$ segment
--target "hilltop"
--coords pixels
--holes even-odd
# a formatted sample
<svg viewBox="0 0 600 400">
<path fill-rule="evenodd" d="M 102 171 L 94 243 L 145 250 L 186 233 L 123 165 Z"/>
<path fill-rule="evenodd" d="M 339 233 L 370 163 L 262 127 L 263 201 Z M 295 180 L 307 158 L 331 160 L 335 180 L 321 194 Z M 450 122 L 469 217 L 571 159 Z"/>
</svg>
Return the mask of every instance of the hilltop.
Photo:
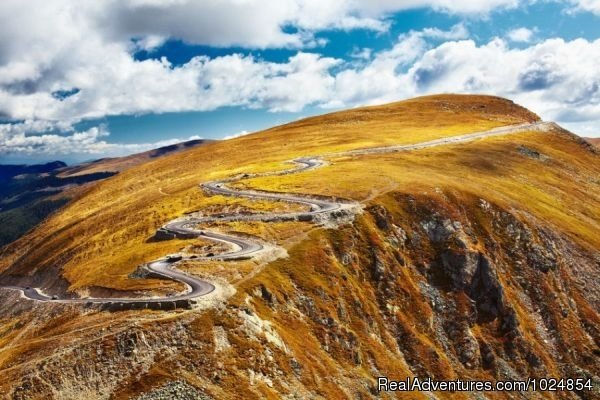
<svg viewBox="0 0 600 400">
<path fill-rule="evenodd" d="M 60 174 L 61 177 L 67 177 L 100 172 L 119 172 L 143 163 L 153 159 L 209 143 L 214 142 L 214 140 L 202 139 L 196 139 L 182 142 L 149 150 L 144 152 L 136 153 L 128 156 L 109 158 L 104 158 L 79 164 L 61 169 Z"/>
<path fill-rule="evenodd" d="M 475 103 L 470 97 L 425 97 L 425 98 L 382 106 L 364 108 L 307 119 L 228 141 L 207 144 L 199 151 L 186 151 L 132 168 L 90 191 L 86 196 L 46 222 L 37 230 L 5 250 L 0 270 L 10 267 L 14 273 L 44 264 L 52 279 L 62 275 L 72 290 L 92 285 L 118 289 L 140 288 L 140 283 L 132 282 L 126 277 L 141 264 L 167 252 L 180 250 L 182 243 L 147 243 L 157 228 L 173 218 L 218 203 L 239 206 L 249 206 L 246 201 L 233 201 L 206 196 L 196 187 L 200 182 L 233 175 L 240 172 L 259 172 L 284 167 L 287 160 L 305 155 L 393 144 L 405 144 L 527 121 L 538 120 L 537 116 L 509 102 L 494 98 L 482 98 L 483 102 Z M 19 256 L 25 249 L 32 249 L 25 258 Z M 45 232 L 60 232 L 48 239 Z M 86 236 L 85 244 L 76 239 Z M 66 259 L 62 257 L 66 252 L 72 255 Z"/>
<path fill-rule="evenodd" d="M 352 220 L 322 227 L 308 222 L 238 222 L 213 224 L 212 229 L 249 235 L 280 246 L 286 251 L 264 259 L 235 261 L 189 261 L 178 267 L 212 282 L 217 288 L 197 310 L 171 312 L 144 310 L 111 313 L 77 305 L 43 304 L 20 299 L 14 292 L 1 292 L 3 304 L 12 304 L 1 312 L 0 369 L 5 376 L 0 389 L 16 398 L 110 394 L 114 398 L 128 398 L 150 390 L 201 393 L 209 398 L 375 398 L 375 377 L 431 376 L 440 379 L 525 379 L 530 376 L 585 377 L 599 382 L 600 307 L 597 253 L 600 248 L 600 156 L 595 148 L 558 126 L 397 153 L 350 154 L 338 152 L 383 146 L 416 144 L 506 126 L 540 121 L 537 115 L 505 99 L 487 96 L 439 95 L 313 117 L 235 139 L 217 142 L 147 161 L 99 183 L 16 242 L 1 250 L 0 279 L 42 287 L 49 292 L 99 296 L 172 293 L 182 288 L 162 279 L 138 279 L 139 265 L 182 250 L 204 256 L 221 250 L 211 242 L 195 239 L 155 240 L 157 228 L 185 214 L 219 215 L 303 210 L 288 203 L 225 197 L 202 191 L 198 184 L 241 175 L 247 179 L 231 184 L 237 188 L 323 196 L 357 202 L 364 210 Z M 328 165 L 296 174 L 252 177 L 253 173 L 285 170 L 289 159 L 320 155 Z M 442 398 L 467 398 L 466 394 L 435 394 Z M 506 394 L 490 393 L 488 398 L 506 398 Z"/>
</svg>

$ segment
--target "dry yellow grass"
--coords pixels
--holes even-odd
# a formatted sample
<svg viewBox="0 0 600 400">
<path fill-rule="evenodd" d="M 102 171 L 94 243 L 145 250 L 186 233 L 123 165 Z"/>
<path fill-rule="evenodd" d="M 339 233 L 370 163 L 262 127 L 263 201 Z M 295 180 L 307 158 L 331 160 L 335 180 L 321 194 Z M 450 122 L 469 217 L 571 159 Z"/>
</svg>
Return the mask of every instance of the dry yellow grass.
<svg viewBox="0 0 600 400">
<path fill-rule="evenodd" d="M 467 318 L 473 303 L 466 293 L 435 288 L 444 301 L 460 310 L 452 315 L 435 307 L 424 288 L 436 286 L 421 269 L 436 253 L 427 239 L 409 249 L 393 247 L 369 211 L 352 224 L 335 230 L 315 229 L 307 223 L 235 223 L 214 225 L 218 229 L 257 236 L 287 248 L 289 256 L 270 263 L 255 274 L 258 261 L 187 263 L 179 267 L 203 276 L 221 277 L 235 284 L 237 290 L 224 307 L 201 312 L 164 313 L 147 311 L 115 313 L 58 310 L 48 305 L 36 305 L 57 314 L 49 318 L 35 310 L 18 318 L 8 317 L 0 321 L 0 364 L 6 379 L 1 388 L 19 380 L 31 366 L 38 375 L 40 360 L 57 356 L 56 348 L 75 347 L 77 357 L 89 357 L 81 364 L 92 365 L 98 348 L 115 342 L 112 336 L 141 327 L 147 336 L 162 335 L 173 340 L 167 327 L 190 323 L 185 330 L 195 344 L 148 362 L 152 369 L 122 383 L 114 398 L 126 398 L 169 380 L 182 379 L 203 388 L 216 398 L 236 398 L 241 392 L 248 398 L 277 398 L 295 383 L 290 356 L 303 367 L 297 378 L 303 387 L 325 398 L 356 398 L 359 390 L 366 398 L 376 372 L 397 379 L 418 375 L 419 367 L 435 378 L 497 379 L 492 369 L 463 367 L 435 329 L 440 319 Z M 353 148 L 417 142 L 503 125 L 535 120 L 535 116 L 500 99 L 478 96 L 434 96 L 378 107 L 359 109 L 313 118 L 222 143 L 217 143 L 145 164 L 103 182 L 13 246 L 4 250 L 0 266 L 24 273 L 39 273 L 53 265 L 61 268 L 73 289 L 94 286 L 122 289 L 166 288 L 165 282 L 128 280 L 127 275 L 140 263 L 198 243 L 194 240 L 146 243 L 159 225 L 186 212 L 252 209 L 279 210 L 289 207 L 283 204 L 204 196 L 197 183 L 249 171 L 279 170 L 291 158 Z M 531 132 L 409 152 L 332 159 L 329 166 L 288 176 L 259 178 L 242 182 L 246 186 L 271 190 L 339 196 L 386 208 L 394 222 L 413 235 L 434 209 L 446 217 L 474 224 L 473 250 L 485 252 L 487 240 L 504 245 L 502 229 L 493 230 L 495 219 L 481 211 L 479 198 L 495 203 L 495 207 L 538 224 L 593 254 L 600 247 L 598 211 L 600 207 L 600 158 L 572 137 L 559 131 L 550 133 Z M 561 349 L 557 357 L 547 342 L 537 319 L 539 314 L 561 317 L 557 331 L 577 356 L 592 354 L 590 334 L 599 317 L 571 276 L 577 273 L 576 266 L 565 266 L 545 274 L 530 267 L 524 277 L 546 289 L 531 307 L 528 300 L 537 298 L 514 281 L 520 270 L 511 262 L 497 261 L 496 267 L 506 300 L 518 315 L 522 337 L 514 341 L 529 346 L 543 359 L 544 369 L 531 369 L 519 357 L 502 355 L 510 341 L 498 326 L 503 318 L 468 324 L 476 340 L 488 344 L 523 377 L 535 373 L 560 376 L 560 364 L 586 365 L 584 360 L 574 364 L 571 352 Z M 253 339 L 244 328 L 238 314 L 252 313 L 271 324 L 287 346 L 285 353 L 270 345 L 261 334 Z M 248 370 L 280 377 L 287 383 L 283 389 L 276 377 L 273 389 L 261 382 L 249 384 Z M 212 330 L 217 326 L 225 331 L 231 348 L 222 353 L 217 352 Z M 376 252 L 388 271 L 383 281 L 371 276 Z M 562 295 L 571 297 L 577 306 L 566 318 L 559 306 Z M 525 154 L 519 146 L 538 151 L 549 159 L 536 159 Z M 441 398 L 467 399 L 464 393 L 435 393 Z M 508 256 L 500 249 L 488 252 L 489 257 Z M 399 394 L 399 398 L 420 398 L 418 393 Z M 485 394 L 492 399 L 506 398 L 499 392 Z M 411 199 L 421 208 L 411 209 Z M 548 305 L 542 312 L 531 309 Z M 78 351 L 89 346 L 90 354 Z M 188 370 L 190 360 L 197 364 Z"/>
<path fill-rule="evenodd" d="M 600 165 L 598 157 L 564 134 L 530 132 L 514 135 L 500 136 L 463 144 L 442 146 L 424 150 L 391 154 L 381 154 L 337 159 L 329 166 L 318 171 L 281 177 L 263 177 L 245 181 L 245 185 L 274 191 L 314 193 L 358 199 L 362 201 L 391 190 L 418 193 L 434 193 L 437 188 L 445 192 L 466 193 L 478 195 L 507 209 L 525 210 L 559 230 L 568 234 L 580 243 L 600 248 L 599 224 L 597 213 L 600 208 Z M 519 146 L 525 146 L 550 158 L 546 161 L 534 159 L 519 152 Z"/>
<path fill-rule="evenodd" d="M 198 187 L 198 183 L 244 172 L 258 172 L 285 168 L 284 162 L 295 157 L 365 147 L 418 142 L 510 124 L 536 120 L 537 116 L 505 100 L 482 96 L 432 96 L 382 106 L 362 108 L 311 118 L 236 139 L 210 144 L 140 165 L 101 183 L 17 242 L 3 250 L 0 270 L 11 268 L 11 273 L 27 274 L 35 270 L 53 267 L 62 272 L 72 289 L 93 286 L 121 289 L 140 288 L 141 282 L 133 282 L 126 277 L 140 264 L 180 249 L 183 245 L 178 241 L 151 243 L 146 242 L 162 224 L 185 213 L 215 204 L 215 199 L 205 196 Z M 382 190 L 393 184 L 384 171 L 360 170 L 366 164 L 340 163 L 311 175 L 319 185 L 305 183 L 306 173 L 281 180 L 282 184 L 298 179 L 289 189 L 325 194 L 334 190 L 346 197 L 365 198 L 354 186 L 357 180 L 373 180 L 372 190 Z M 401 180 L 395 183 L 408 183 L 403 174 L 416 177 L 425 173 L 411 167 L 391 174 Z M 235 200 L 235 204 L 250 205 L 242 200 Z"/>
<path fill-rule="evenodd" d="M 592 144 L 596 146 L 600 147 L 600 138 L 586 138 L 587 141 Z"/>
</svg>

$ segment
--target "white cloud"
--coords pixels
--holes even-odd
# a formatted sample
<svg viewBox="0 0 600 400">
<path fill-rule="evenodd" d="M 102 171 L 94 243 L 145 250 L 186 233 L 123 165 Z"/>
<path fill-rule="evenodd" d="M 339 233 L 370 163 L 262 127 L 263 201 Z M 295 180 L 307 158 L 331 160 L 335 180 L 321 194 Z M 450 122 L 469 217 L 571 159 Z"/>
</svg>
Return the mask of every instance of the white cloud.
<svg viewBox="0 0 600 400">
<path fill-rule="evenodd" d="M 150 52 L 160 47 L 166 42 L 167 38 L 163 36 L 157 35 L 148 35 L 139 39 L 134 39 L 134 51 L 139 51 L 141 50 Z"/>
<path fill-rule="evenodd" d="M 520 0 L 351 0 L 207 0 L 199 2 L 188 0 L 100 0 L 92 2 L 77 2 L 73 0 L 33 1 L 3 0 L 0 6 L 0 119 L 28 120 L 23 124 L 0 124 L 0 151 L 64 151 L 82 148 L 85 153 L 103 151 L 111 147 L 105 129 L 98 127 L 78 133 L 69 128 L 77 121 L 111 115 L 210 110 L 225 106 L 240 106 L 278 111 L 297 111 L 308 105 L 336 107 L 379 103 L 434 92 L 477 92 L 508 96 L 552 119 L 574 123 L 600 120 L 599 78 L 600 44 L 580 39 L 569 43 L 555 38 L 526 48 L 516 49 L 500 38 L 479 46 L 467 39 L 470 35 L 463 23 L 447 31 L 431 28 L 402 35 L 390 49 L 376 53 L 368 49 L 356 49 L 354 62 L 347 62 L 318 54 L 323 39 L 314 35 L 322 29 L 367 29 L 381 32 L 389 27 L 388 15 L 396 11 L 424 7 L 455 14 L 483 15 L 497 9 L 516 7 Z M 169 38 L 213 46 L 313 48 L 313 52 L 300 51 L 286 61 L 277 63 L 237 54 L 213 58 L 198 55 L 183 65 L 173 66 L 168 59 L 136 61 L 132 53 L 139 50 L 153 51 Z M 506 35 L 512 41 L 529 42 L 533 31 L 522 27 Z M 593 12 L 598 11 L 598 0 L 573 0 L 570 5 Z M 57 91 L 76 89 L 69 97 L 56 96 Z"/>
<path fill-rule="evenodd" d="M 360 48 L 355 47 L 350 55 L 351 58 L 359 60 L 370 60 L 372 56 L 373 52 L 373 50 L 369 48 Z"/>
<path fill-rule="evenodd" d="M 515 29 L 514 29 L 510 31 L 507 33 L 507 37 L 510 41 L 515 42 L 519 42 L 526 43 L 530 42 L 534 34 L 534 30 L 533 30 L 523 27 Z"/>
<path fill-rule="evenodd" d="M 469 33 L 467 29 L 463 23 L 460 23 L 453 26 L 449 31 L 445 31 L 435 28 L 426 28 L 421 32 L 421 36 L 434 39 L 441 40 L 452 40 L 465 39 L 469 37 Z"/>
<path fill-rule="evenodd" d="M 246 130 L 242 130 L 242 131 L 223 137 L 222 140 L 227 140 L 243 136 L 244 136 L 249 134 L 252 133 Z"/>
<path fill-rule="evenodd" d="M 35 121 L 25 121 L 27 122 L 15 124 L 0 124 L 0 154 L 22 153 L 23 154 L 38 154 L 42 153 L 65 154 L 72 153 L 74 149 L 82 153 L 100 153 L 107 149 L 108 144 L 104 141 L 100 139 L 109 135 L 103 127 L 93 127 L 85 131 L 79 132 L 73 132 L 71 131 L 66 134 L 60 135 L 56 133 L 47 133 L 56 127 L 51 124 L 42 123 Z"/>
<path fill-rule="evenodd" d="M 20 154 L 25 155 L 48 155 L 52 156 L 73 154 L 74 153 L 100 156 L 120 156 L 140 152 L 189 140 L 201 139 L 201 136 L 192 136 L 186 139 L 175 138 L 161 141 L 145 143 L 121 144 L 111 143 L 106 141 L 110 135 L 104 126 L 93 127 L 84 131 L 75 131 L 71 128 L 45 122 L 35 121 L 26 121 L 18 124 L 0 124 L 0 155 Z M 55 132 L 58 130 L 64 130 L 61 134 Z"/>
<path fill-rule="evenodd" d="M 597 67 L 600 63 L 600 41 L 550 39 L 527 48 L 512 48 L 503 39 L 495 39 L 480 46 L 471 40 L 449 41 L 433 48 L 417 32 L 400 38 L 399 42 L 391 50 L 377 54 L 370 64 L 359 70 L 346 70 L 336 75 L 336 92 L 331 97 L 334 106 L 369 103 L 378 103 L 425 94 L 445 92 L 466 93 L 485 93 L 508 97 L 539 113 L 545 118 L 580 127 L 583 120 L 593 127 L 600 122 L 600 72 Z"/>
<path fill-rule="evenodd" d="M 600 0 L 568 0 L 573 6 L 573 11 L 585 11 L 590 12 L 596 15 L 600 15 Z"/>
<path fill-rule="evenodd" d="M 15 119 L 34 119 L 75 121 L 85 118 L 95 118 L 110 115 L 199 110 L 211 110 L 224 106 L 242 105 L 252 107 L 266 107 L 274 111 L 297 111 L 306 105 L 321 99 L 333 82 L 328 70 L 340 61 L 310 53 L 298 53 L 286 63 L 274 63 L 236 54 L 212 59 L 204 56 L 195 57 L 182 66 L 174 67 L 165 59 L 136 61 L 127 56 L 107 53 L 103 64 L 91 65 L 84 58 L 67 70 L 63 85 L 53 85 L 45 91 L 15 92 L 0 89 L 0 110 Z M 80 88 L 79 93 L 61 100 L 53 96 L 52 92 L 61 88 Z M 309 85 L 312 89 L 300 92 L 287 90 L 287 88 Z"/>
<path fill-rule="evenodd" d="M 467 0 L 458 2 L 453 0 L 248 0 L 222 0 L 140 1 L 108 1 L 100 11 L 97 6 L 94 14 L 110 32 L 130 37 L 151 34 L 178 38 L 188 42 L 215 46 L 280 47 L 298 47 L 311 42 L 313 32 L 325 29 L 355 29 L 359 28 L 380 31 L 386 30 L 390 24 L 385 19 L 389 14 L 400 11 L 419 8 L 430 8 L 446 13 L 466 15 L 484 15 L 496 9 L 514 8 L 520 4 L 521 0 Z M 286 25 L 298 28 L 296 33 L 285 32 Z"/>
<path fill-rule="evenodd" d="M 376 16 L 387 13 L 403 10 L 419 8 L 431 8 L 438 11 L 455 14 L 485 14 L 497 9 L 515 8 L 522 2 L 518 0 L 466 0 L 460 1 L 452 0 L 360 0 L 351 2 L 362 15 L 369 15 Z"/>
</svg>

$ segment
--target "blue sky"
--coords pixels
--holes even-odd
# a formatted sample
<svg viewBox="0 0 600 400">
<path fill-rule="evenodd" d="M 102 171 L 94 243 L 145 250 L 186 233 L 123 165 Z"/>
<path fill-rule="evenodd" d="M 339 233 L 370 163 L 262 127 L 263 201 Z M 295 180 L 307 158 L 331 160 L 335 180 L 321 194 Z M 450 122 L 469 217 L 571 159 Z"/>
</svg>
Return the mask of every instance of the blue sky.
<svg viewBox="0 0 600 400">
<path fill-rule="evenodd" d="M 10 0 L 0 4 L 0 163 L 32 163 L 58 159 L 72 162 L 126 154 L 197 137 L 220 139 L 247 133 L 308 116 L 343 108 L 394 101 L 426 94 L 444 92 L 493 94 L 508 97 L 584 136 L 600 136 L 600 0 L 539 1 L 531 0 L 471 0 L 459 3 L 446 0 L 276 0 L 237 2 L 230 0 L 208 0 L 203 2 L 160 0 L 97 1 L 90 5 L 71 0 L 39 1 L 38 6 Z"/>
</svg>

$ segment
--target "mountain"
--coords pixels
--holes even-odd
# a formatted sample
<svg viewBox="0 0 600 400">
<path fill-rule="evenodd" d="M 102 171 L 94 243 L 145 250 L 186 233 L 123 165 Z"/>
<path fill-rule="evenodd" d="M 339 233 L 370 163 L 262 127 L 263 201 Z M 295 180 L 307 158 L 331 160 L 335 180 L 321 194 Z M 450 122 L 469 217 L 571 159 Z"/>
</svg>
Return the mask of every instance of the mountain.
<svg viewBox="0 0 600 400">
<path fill-rule="evenodd" d="M 0 233 L 0 247 L 12 242 L 73 199 L 77 198 L 94 183 L 114 175 L 119 172 L 152 159 L 180 151 L 210 142 L 205 140 L 192 140 L 124 157 L 103 159 L 68 167 L 64 162 L 58 161 L 37 165 L 0 165 L 0 225 L 4 226 Z"/>
<path fill-rule="evenodd" d="M 59 161 L 55 161 L 44 164 L 32 165 L 0 165 L 0 182 L 6 182 L 12 178 L 19 175 L 28 174 L 39 174 L 48 173 L 56 170 L 60 168 L 66 167 L 66 163 Z"/>
<path fill-rule="evenodd" d="M 114 172 L 99 172 L 69 177 L 61 177 L 60 172 L 68 167 L 64 162 L 55 161 L 46 164 L 34 165 L 0 165 L 0 224 L 3 228 L 0 232 L 0 247 L 14 241 L 49 215 L 67 203 L 92 182 L 112 176 Z"/>
<path fill-rule="evenodd" d="M 188 149 L 197 146 L 213 142 L 213 140 L 200 139 L 196 140 L 192 140 L 174 144 L 127 156 L 121 157 L 100 159 L 70 167 L 63 169 L 60 175 L 64 177 L 100 172 L 119 172 L 148 161 L 152 159 Z"/>
<path fill-rule="evenodd" d="M 585 138 L 588 142 L 596 146 L 600 146 L 600 138 Z"/>
<path fill-rule="evenodd" d="M 0 283 L 38 288 L 60 299 L 79 296 L 107 299 L 134 296 L 168 298 L 185 289 L 179 282 L 139 267 L 159 259 L 212 285 L 215 289 L 199 298 L 193 308 L 108 311 L 116 304 L 76 303 L 29 300 L 12 289 L 1 289 L 0 332 L 0 391 L 13 398 L 190 398 L 219 399 L 312 398 L 318 399 L 373 398 L 516 398 L 517 392 L 455 393 L 377 393 L 377 378 L 431 377 L 438 380 L 525 380 L 531 377 L 574 377 L 591 383 L 593 390 L 540 394 L 546 398 L 599 399 L 600 371 L 600 260 L 600 153 L 584 140 L 505 99 L 487 96 L 438 95 L 313 117 L 252 134 L 145 161 L 97 184 L 0 252 Z M 237 253 L 258 243 L 260 256 L 218 259 L 227 246 L 208 239 L 217 234 L 240 237 Z M 193 225 L 202 235 L 188 238 Z"/>
</svg>

